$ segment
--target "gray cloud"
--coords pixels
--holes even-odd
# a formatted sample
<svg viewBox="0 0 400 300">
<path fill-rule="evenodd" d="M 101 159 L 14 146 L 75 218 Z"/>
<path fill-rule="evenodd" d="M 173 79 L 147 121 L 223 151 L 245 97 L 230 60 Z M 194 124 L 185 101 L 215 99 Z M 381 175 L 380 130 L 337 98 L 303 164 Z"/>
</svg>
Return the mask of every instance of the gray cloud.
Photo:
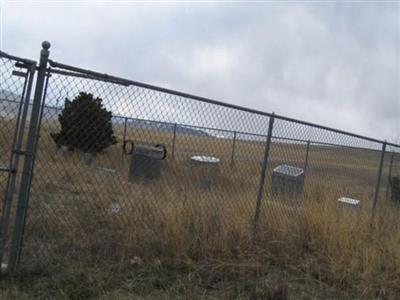
<svg viewBox="0 0 400 300">
<path fill-rule="evenodd" d="M 226 4 L 220 3 L 162 4 L 96 3 L 13 4 L 8 2 L 2 4 L 2 50 L 22 56 L 37 57 L 40 42 L 47 38 L 53 45 L 51 56 L 56 60 L 138 80 L 222 100 L 228 102 L 277 113 L 380 138 L 390 139 L 400 135 L 400 6 L 397 2 L 380 3 L 361 2 L 337 3 L 244 3 Z"/>
</svg>

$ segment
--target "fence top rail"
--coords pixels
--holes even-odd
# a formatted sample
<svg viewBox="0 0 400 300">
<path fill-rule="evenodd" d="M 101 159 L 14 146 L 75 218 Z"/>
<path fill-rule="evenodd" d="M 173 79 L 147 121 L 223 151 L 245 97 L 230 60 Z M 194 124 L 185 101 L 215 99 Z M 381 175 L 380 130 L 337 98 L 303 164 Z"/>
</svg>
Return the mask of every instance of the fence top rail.
<svg viewBox="0 0 400 300">
<path fill-rule="evenodd" d="M 36 61 L 24 58 L 19 57 L 12 55 L 9 54 L 0 50 L 0 57 L 5 58 L 12 60 L 13 60 L 24 63 L 30 65 L 36 65 L 37 63 Z"/>
<path fill-rule="evenodd" d="M 65 71 L 57 69 L 48 68 L 47 70 L 47 74 L 50 75 L 53 73 L 53 74 L 66 75 L 64 76 L 76 77 L 80 78 L 98 80 L 102 80 L 102 79 L 92 75 L 74 72 Z M 118 84 L 126 86 L 129 86 L 129 84 L 126 84 L 119 81 L 113 81 L 112 79 L 105 81 L 108 82 Z"/>
<path fill-rule="evenodd" d="M 129 80 L 119 77 L 114 76 L 68 65 L 49 60 L 50 67 L 68 70 L 77 73 L 82 73 L 95 78 L 104 81 L 128 86 L 131 85 L 161 92 L 181 97 L 219 106 L 256 114 L 268 117 L 274 117 L 281 120 L 295 123 L 320 129 L 361 139 L 377 143 L 385 144 L 389 146 L 400 147 L 400 145 L 377 139 L 329 127 L 280 115 L 269 113 L 263 111 L 223 102 L 208 98 L 161 87 L 136 81 Z"/>
</svg>

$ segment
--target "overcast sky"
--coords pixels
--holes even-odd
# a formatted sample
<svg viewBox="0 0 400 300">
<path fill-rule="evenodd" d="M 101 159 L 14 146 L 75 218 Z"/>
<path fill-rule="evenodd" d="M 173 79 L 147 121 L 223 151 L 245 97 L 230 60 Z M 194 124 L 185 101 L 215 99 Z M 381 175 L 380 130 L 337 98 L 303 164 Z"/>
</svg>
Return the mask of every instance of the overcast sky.
<svg viewBox="0 0 400 300">
<path fill-rule="evenodd" d="M 37 59 L 41 41 L 48 40 L 52 43 L 51 56 L 54 60 L 140 81 L 175 89 L 227 102 L 288 116 L 379 138 L 392 140 L 400 134 L 400 2 L 309 2 L 169 3 L 89 2 L 81 3 L 55 0 L 51 2 L 1 1 L 1 50 L 15 55 Z"/>
</svg>

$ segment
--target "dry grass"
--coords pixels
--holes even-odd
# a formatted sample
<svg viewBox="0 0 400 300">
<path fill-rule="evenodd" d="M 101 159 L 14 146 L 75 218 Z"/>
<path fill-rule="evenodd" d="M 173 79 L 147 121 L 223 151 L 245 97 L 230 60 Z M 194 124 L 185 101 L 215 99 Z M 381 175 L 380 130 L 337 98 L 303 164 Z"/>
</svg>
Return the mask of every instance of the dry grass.
<svg viewBox="0 0 400 300">
<path fill-rule="evenodd" d="M 263 145 L 255 142 L 239 141 L 236 154 L 259 158 L 251 160 L 237 160 L 233 169 L 229 160 L 231 141 L 178 135 L 176 149 L 196 149 L 200 153 L 209 153 L 223 158 L 218 181 L 209 191 L 196 187 L 197 178 L 186 154 L 179 154 L 176 160 L 169 158 L 163 162 L 161 179 L 149 184 L 136 184 L 127 182 L 129 159 L 121 154 L 121 145 L 113 146 L 97 157 L 93 166 L 84 165 L 79 154 L 73 152 L 66 157 L 57 156 L 55 147 L 49 137 L 49 133 L 56 130 L 54 124 L 43 124 L 32 188 L 19 281 L 9 283 L 18 289 L 21 296 L 72 298 L 100 297 L 104 299 L 136 297 L 145 299 L 188 298 L 208 299 L 223 298 L 261 298 L 280 299 L 341 298 L 346 297 L 396 299 L 400 293 L 400 230 L 399 208 L 386 202 L 382 194 L 372 234 L 370 230 L 370 200 L 373 194 L 379 155 L 374 152 L 322 147 L 311 147 L 309 171 L 300 205 L 293 205 L 293 199 L 274 199 L 269 192 L 271 176 L 269 171 L 260 220 L 259 237 L 255 247 L 251 241 L 251 227 L 259 178 Z M 285 162 L 299 166 L 303 164 L 305 146 L 274 143 L 270 154 L 270 167 Z M 363 204 L 359 215 L 336 210 L 336 198 L 344 195 L 360 198 Z M 128 137 L 137 140 L 168 143 L 169 133 L 156 133 L 143 129 L 128 131 Z M 122 206 L 121 212 L 117 214 L 110 213 L 110 204 L 116 202 Z M 112 168 L 117 172 L 112 175 L 99 172 L 97 166 Z M 15 293 L 10 287 L 4 293 L 12 298 Z M 117 127 L 117 135 L 121 137 L 122 131 Z"/>
</svg>

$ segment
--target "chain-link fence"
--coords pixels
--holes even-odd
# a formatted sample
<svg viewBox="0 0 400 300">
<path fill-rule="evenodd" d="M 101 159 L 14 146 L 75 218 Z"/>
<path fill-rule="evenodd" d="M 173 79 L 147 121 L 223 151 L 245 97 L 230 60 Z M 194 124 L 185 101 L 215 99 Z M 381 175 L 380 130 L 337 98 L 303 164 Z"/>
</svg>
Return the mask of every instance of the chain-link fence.
<svg viewBox="0 0 400 300">
<path fill-rule="evenodd" d="M 34 76 L 36 63 L 29 60 L 16 57 L 0 52 L 0 139 L 0 189 L 3 199 L 1 214 L 0 235 L 0 262 L 7 261 L 8 256 L 4 257 L 4 253 L 12 253 L 10 240 L 7 238 L 11 236 L 12 227 L 16 210 L 15 195 L 18 191 L 18 187 L 22 168 L 21 167 L 20 158 L 24 153 L 23 149 L 24 135 L 28 113 L 29 103 Z"/>
<path fill-rule="evenodd" d="M 241 248 L 248 248 L 261 238 L 260 231 L 294 226 L 301 216 L 328 209 L 353 211 L 371 224 L 382 221 L 382 214 L 373 220 L 375 212 L 395 202 L 398 187 L 396 181 L 400 173 L 400 148 L 396 145 L 346 132 L 162 88 L 81 69 L 48 60 L 48 48 L 44 47 L 39 65 L 34 100 L 29 100 L 35 64 L 19 60 L 27 75 L 15 78 L 15 58 L 1 52 L 1 102 L 1 164 L 7 165 L 16 159 L 6 155 L 24 156 L 24 166 L 3 167 L 6 175 L 1 182 L 5 195 L 2 213 L 1 241 L 11 240 L 12 246 L 3 259 L 14 272 L 22 249 L 21 264 L 24 269 L 48 268 L 72 261 L 101 263 L 107 265 L 126 259 L 150 256 L 176 258 L 175 248 L 182 247 L 191 258 L 217 257 L 227 250 L 232 256 Z M 18 122 L 29 123 L 29 133 L 14 146 L 19 130 Z M 12 237 L 7 230 L 8 216 L 14 216 Z M 6 184 L 7 178 L 14 181 L 13 193 Z M 11 203 L 18 204 L 18 209 L 11 214 Z M 15 192 L 19 202 L 9 197 Z"/>
</svg>

